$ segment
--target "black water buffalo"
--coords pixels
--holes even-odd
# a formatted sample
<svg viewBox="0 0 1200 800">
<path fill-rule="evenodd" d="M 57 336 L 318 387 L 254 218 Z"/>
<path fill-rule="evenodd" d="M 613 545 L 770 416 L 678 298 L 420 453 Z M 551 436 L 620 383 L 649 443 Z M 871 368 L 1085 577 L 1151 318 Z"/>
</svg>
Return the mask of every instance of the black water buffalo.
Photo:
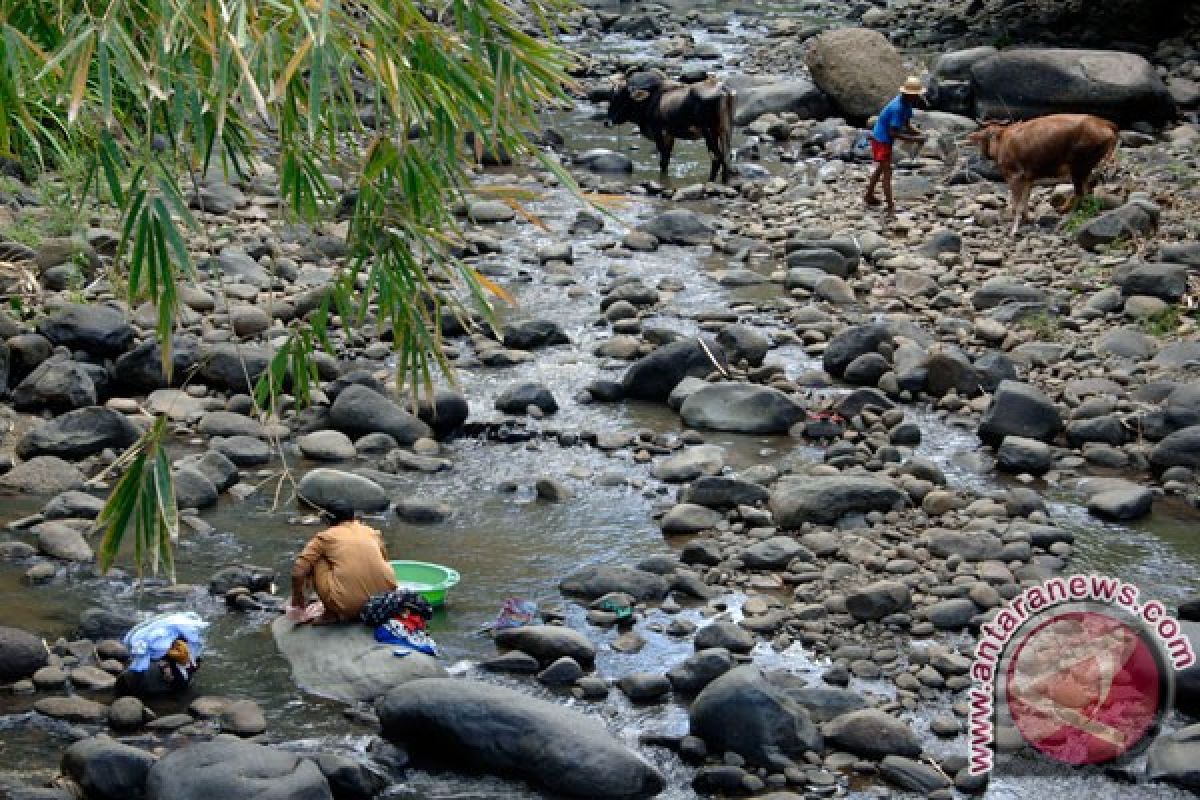
<svg viewBox="0 0 1200 800">
<path fill-rule="evenodd" d="M 680 84 L 669 81 L 660 72 L 640 72 L 617 84 L 610 102 L 606 124 L 636 123 L 644 136 L 654 141 L 659 154 L 661 172 L 666 173 L 676 139 L 704 139 L 712 158 L 710 182 L 721 172 L 723 182 L 727 182 L 730 174 L 731 143 L 735 97 L 734 90 L 713 79 L 697 84 Z"/>
</svg>

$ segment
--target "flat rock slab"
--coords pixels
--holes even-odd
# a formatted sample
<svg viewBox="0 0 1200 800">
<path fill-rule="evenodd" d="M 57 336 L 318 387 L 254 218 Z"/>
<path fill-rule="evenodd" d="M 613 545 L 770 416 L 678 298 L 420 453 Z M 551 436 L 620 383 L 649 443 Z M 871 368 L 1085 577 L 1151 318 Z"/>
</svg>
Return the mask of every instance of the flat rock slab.
<svg viewBox="0 0 1200 800">
<path fill-rule="evenodd" d="M 277 648 L 290 665 L 294 682 L 303 689 L 314 694 L 346 702 L 366 701 L 382 695 L 394 687 L 419 678 L 440 677 L 447 673 L 433 657 L 414 652 L 401 658 L 394 655 L 395 647 L 375 642 L 371 629 L 363 625 L 352 624 L 319 626 L 296 625 L 281 616 L 270 626 Z"/>
</svg>

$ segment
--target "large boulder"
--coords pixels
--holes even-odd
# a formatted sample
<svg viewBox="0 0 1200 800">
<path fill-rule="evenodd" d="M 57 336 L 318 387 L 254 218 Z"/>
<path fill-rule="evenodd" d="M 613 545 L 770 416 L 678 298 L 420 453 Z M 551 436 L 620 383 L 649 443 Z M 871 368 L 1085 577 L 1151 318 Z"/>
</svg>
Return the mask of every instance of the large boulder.
<svg viewBox="0 0 1200 800">
<path fill-rule="evenodd" d="M 530 625 L 495 631 L 494 642 L 500 650 L 518 650 L 534 657 L 543 665 L 547 665 L 562 657 L 568 657 L 584 667 L 590 667 L 594 662 L 596 653 L 595 648 L 585 635 L 567 627 L 550 625 Z"/>
<path fill-rule="evenodd" d="M 828 115 L 830 104 L 829 97 L 813 83 L 803 79 L 792 79 L 753 87 L 738 92 L 735 116 L 735 125 L 748 125 L 766 114 L 794 113 L 802 119 L 820 119 Z"/>
<path fill-rule="evenodd" d="M 830 340 L 823 354 L 823 368 L 831 375 L 838 378 L 842 377 L 849 365 L 862 355 L 877 352 L 880 345 L 892 340 L 892 332 L 888 325 L 881 323 L 873 323 L 866 325 L 849 327 L 836 335 Z"/>
<path fill-rule="evenodd" d="M 169 383 L 164 373 L 161 347 L 156 340 L 147 340 L 120 356 L 113 365 L 112 376 L 114 386 L 126 391 L 147 392 L 166 387 L 170 384 L 180 385 L 199 360 L 200 346 L 197 337 L 187 334 L 180 334 L 172 337 L 171 350 L 172 375 Z"/>
<path fill-rule="evenodd" d="M 622 592 L 630 595 L 640 602 L 655 601 L 661 600 L 666 594 L 669 587 L 663 576 L 643 570 L 628 567 L 599 565 L 582 568 L 563 579 L 558 586 L 563 593 L 592 600 L 614 592 Z"/>
<path fill-rule="evenodd" d="M 332 469 L 322 468 L 310 471 L 300 480 L 297 491 L 299 498 L 310 506 L 320 509 L 332 509 L 336 507 L 345 507 L 355 511 L 373 512 L 387 510 L 390 502 L 384 489 L 368 478 L 356 474 Z"/>
<path fill-rule="evenodd" d="M 18 464 L 0 478 L 0 488 L 33 494 L 58 494 L 69 490 L 82 489 L 85 484 L 85 478 L 81 471 L 72 464 L 55 456 L 38 456 Z"/>
<path fill-rule="evenodd" d="M 0 626 L 0 682 L 13 682 L 29 676 L 48 663 L 48 651 L 41 638 L 20 629 Z"/>
<path fill-rule="evenodd" d="M 751 763 L 779 770 L 791 765 L 807 751 L 821 752 L 822 746 L 821 735 L 805 710 L 781 689 L 770 683 L 758 667 L 747 665 L 730 670 L 708 684 L 695 699 L 689 712 L 691 734 L 704 740 L 710 752 L 736 752 Z"/>
<path fill-rule="evenodd" d="M 878 620 L 895 613 L 907 610 L 911 605 L 911 593 L 907 586 L 895 581 L 881 581 L 853 590 L 846 595 L 846 608 L 856 620 L 863 621 Z"/>
<path fill-rule="evenodd" d="M 867 758 L 880 759 L 893 755 L 912 758 L 918 756 L 922 749 L 918 736 L 910 725 L 878 709 L 863 709 L 838 716 L 825 725 L 822 732 L 828 741 L 842 750 Z"/>
<path fill-rule="evenodd" d="M 40 410 L 45 409 L 60 411 L 84 408 L 96 405 L 99 395 L 95 380 L 96 375 L 84 365 L 68 359 L 56 358 L 37 365 L 13 390 L 13 406 L 19 410 Z"/>
<path fill-rule="evenodd" d="M 487 773 L 520 778 L 553 793 L 570 797 L 603 798 L 638 798 L 656 795 L 664 788 L 664 780 L 658 771 L 614 738 L 599 721 L 571 709 L 505 688 L 468 680 L 432 679 L 411 682 L 390 692 L 375 705 L 385 738 L 402 743 L 419 762 L 424 760 Z"/>
<path fill-rule="evenodd" d="M 134 340 L 135 332 L 121 311 L 107 306 L 67 304 L 53 310 L 38 322 L 37 331 L 56 345 L 65 346 L 72 350 L 81 350 L 103 356 L 115 356 L 127 350 Z"/>
<path fill-rule="evenodd" d="M 398 685 L 422 678 L 439 677 L 445 674 L 444 668 L 432 657 L 415 651 L 401 659 L 394 655 L 395 647 L 376 642 L 371 629 L 357 624 L 316 626 L 295 624 L 279 616 L 272 624 L 272 632 L 277 648 L 290 666 L 293 680 L 297 685 L 310 693 L 344 702 L 359 702 L 375 699 Z"/>
<path fill-rule="evenodd" d="M 711 337 L 690 338 L 681 339 L 656 349 L 631 365 L 622 380 L 625 396 L 630 399 L 665 402 L 674 388 L 687 376 L 701 378 L 718 369 L 727 367 L 725 352 Z"/>
<path fill-rule="evenodd" d="M 785 433 L 805 415 L 805 409 L 788 395 L 776 389 L 748 383 L 720 383 L 707 386 L 689 395 L 679 411 L 685 424 L 698 429 L 755 434 Z"/>
<path fill-rule="evenodd" d="M 806 63 L 815 82 L 832 100 L 843 114 L 852 119 L 861 120 L 878 113 L 897 93 L 907 75 L 900 54 L 881 33 L 863 28 L 844 28 L 824 32 L 811 41 L 806 57 Z"/>
<path fill-rule="evenodd" d="M 1051 440 L 1063 429 L 1063 422 L 1058 410 L 1045 394 L 1032 385 L 1006 379 L 997 387 L 990 404 L 981 419 L 977 434 L 986 444 L 997 445 L 1007 436 L 1018 436 L 1045 441 Z"/>
<path fill-rule="evenodd" d="M 149 770 L 156 760 L 152 754 L 144 750 L 126 745 L 107 737 L 92 737 L 73 743 L 64 753 L 62 761 L 62 772 L 80 785 L 89 800 L 140 800 L 144 795 L 144 788 Z"/>
<path fill-rule="evenodd" d="M 409 413 L 383 395 L 363 385 L 352 384 L 339 393 L 330 410 L 330 420 L 333 427 L 353 437 L 379 432 L 390 434 L 400 445 L 410 445 L 418 439 L 433 436 L 432 429 L 417 417 Z"/>
<path fill-rule="evenodd" d="M 830 524 L 847 514 L 874 511 L 888 511 L 905 503 L 907 495 L 887 481 L 867 475 L 833 475 L 786 479 L 777 483 L 770 494 L 769 505 L 776 523 L 782 530 L 797 529 L 806 522 Z"/>
<path fill-rule="evenodd" d="M 1138 121 L 1161 123 L 1173 118 L 1176 112 L 1170 92 L 1150 63 L 1136 54 L 1114 51 L 1063 49 L 1016 48 L 1008 49 L 974 62 L 969 69 L 976 114 L 978 118 L 1024 119 L 1056 113 L 1085 113 L 1107 118 L 1123 125 Z"/>
<path fill-rule="evenodd" d="M 1156 444 L 1150 454 L 1150 461 L 1153 467 L 1160 470 L 1175 466 L 1194 468 L 1200 468 L 1200 425 L 1193 425 L 1171 433 Z"/>
<path fill-rule="evenodd" d="M 234 392 L 252 392 L 259 378 L 267 370 L 274 355 L 273 351 L 266 347 L 241 344 L 219 343 L 211 346 L 201 352 L 199 359 L 200 368 L 198 372 L 199 377 L 210 387 Z"/>
<path fill-rule="evenodd" d="M 1158 224 L 1160 210 L 1156 205 L 1145 200 L 1132 200 L 1119 207 L 1102 213 L 1086 222 L 1075 234 L 1076 241 L 1083 248 L 1094 251 L 1101 245 L 1108 245 L 1121 240 L 1132 241 L 1144 236 L 1155 230 Z"/>
<path fill-rule="evenodd" d="M 24 460 L 41 455 L 55 456 L 66 459 L 78 460 L 107 449 L 122 450 L 137 441 L 139 432 L 126 416 L 108 408 L 92 407 L 69 412 L 28 430 L 16 443 L 16 454 Z"/>
<path fill-rule="evenodd" d="M 236 798 L 240 800 L 333 800 L 329 784 L 315 763 L 303 756 L 228 737 L 189 745 L 164 755 L 149 771 L 145 791 L 146 800 L 212 800 L 216 798 Z"/>
</svg>

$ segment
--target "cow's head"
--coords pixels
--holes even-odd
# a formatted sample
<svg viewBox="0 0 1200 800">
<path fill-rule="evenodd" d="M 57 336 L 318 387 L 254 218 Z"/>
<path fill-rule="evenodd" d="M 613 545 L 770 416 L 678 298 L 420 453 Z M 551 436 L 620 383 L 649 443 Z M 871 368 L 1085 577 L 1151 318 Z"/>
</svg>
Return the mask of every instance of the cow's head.
<svg viewBox="0 0 1200 800">
<path fill-rule="evenodd" d="M 631 75 L 627 80 L 623 78 L 617 80 L 614 85 L 614 90 L 609 103 L 606 126 L 638 121 L 651 98 L 661 87 L 666 78 L 657 72 L 638 72 Z"/>
<path fill-rule="evenodd" d="M 983 127 L 967 136 L 968 143 L 978 146 L 983 157 L 994 161 L 998 143 L 1006 131 L 1009 123 L 1005 122 L 987 121 Z"/>
</svg>

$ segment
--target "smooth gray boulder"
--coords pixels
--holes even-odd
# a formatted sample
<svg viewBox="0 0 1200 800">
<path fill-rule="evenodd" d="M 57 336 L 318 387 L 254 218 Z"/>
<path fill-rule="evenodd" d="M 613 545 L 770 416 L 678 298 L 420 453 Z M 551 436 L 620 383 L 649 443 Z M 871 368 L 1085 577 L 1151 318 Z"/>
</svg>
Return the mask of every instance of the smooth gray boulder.
<svg viewBox="0 0 1200 800">
<path fill-rule="evenodd" d="M 813 39 L 807 49 L 806 64 L 818 87 L 831 97 L 838 110 L 851 119 L 862 120 L 878 113 L 897 93 L 906 76 L 905 68 L 900 54 L 882 33 L 864 28 L 842 28 L 824 32 Z"/>
<path fill-rule="evenodd" d="M 570 628 L 554 625 L 529 625 L 520 627 L 495 631 L 494 640 L 497 648 L 503 650 L 515 650 L 526 653 L 538 659 L 541 664 L 547 665 L 563 657 L 568 657 L 584 667 L 590 667 L 594 662 L 596 654 L 594 645 L 582 634 Z"/>
<path fill-rule="evenodd" d="M 304 503 L 319 509 L 325 509 L 341 505 L 356 511 L 381 511 L 389 508 L 390 502 L 384 489 L 370 479 L 351 473 L 325 468 L 309 471 L 300 481 L 297 488 L 297 494 Z"/>
<path fill-rule="evenodd" d="M 794 423 L 805 417 L 805 409 L 788 395 L 776 389 L 752 384 L 730 383 L 710 384 L 689 395 L 679 411 L 685 424 L 698 429 L 755 434 L 786 433 Z"/>
<path fill-rule="evenodd" d="M 187 745 L 162 757 L 149 771 L 145 789 L 147 800 L 214 800 L 218 798 L 242 800 L 334 800 L 329 785 L 316 763 L 303 756 L 228 737 L 220 737 L 211 741 Z"/>
<path fill-rule="evenodd" d="M 1182 728 L 1167 736 L 1161 737 L 1152 744 L 1147 754 L 1146 765 L 1146 777 L 1152 781 L 1169 783 L 1194 792 L 1200 791 L 1200 723 Z"/>
<path fill-rule="evenodd" d="M 353 384 L 342 390 L 330 409 L 331 426 L 353 437 L 379 432 L 390 434 L 400 445 L 410 445 L 418 439 L 433 436 L 433 430 L 416 416 L 404 410 L 390 399 L 363 385 Z"/>
<path fill-rule="evenodd" d="M 16 453 L 22 460 L 42 455 L 56 456 L 65 459 L 78 460 L 110 448 L 119 451 L 131 446 L 139 438 L 139 431 L 125 415 L 111 409 L 100 407 L 80 409 L 63 414 L 28 430 L 16 443 Z"/>
<path fill-rule="evenodd" d="M 1143 56 L 1118 51 L 1045 48 L 1010 48 L 974 62 L 970 68 L 970 79 L 975 101 L 975 116 L 982 119 L 1024 119 L 1056 113 L 1082 113 L 1096 115 L 1124 125 L 1139 121 L 1161 123 L 1174 118 L 1176 111 L 1171 94 L 1153 66 Z"/>
<path fill-rule="evenodd" d="M 55 344 L 104 356 L 115 356 L 130 348 L 136 333 L 121 311 L 111 307 L 100 305 L 64 304 L 50 312 L 37 323 L 37 331 Z"/>
<path fill-rule="evenodd" d="M 1051 400 L 1039 389 L 1029 384 L 1005 379 L 997 388 L 987 409 L 982 416 L 978 430 L 979 437 L 987 444 L 997 445 L 1007 436 L 1016 436 L 1045 441 L 1051 440 L 1064 428 L 1060 413 Z"/>
<path fill-rule="evenodd" d="M 660 347 L 632 364 L 626 372 L 622 380 L 625 396 L 630 399 L 660 402 L 666 401 L 675 387 L 687 377 L 703 378 L 710 373 L 727 367 L 726 354 L 717 342 L 710 337 L 694 338 L 688 337 Z"/>
<path fill-rule="evenodd" d="M 529 696 L 510 689 L 469 680 L 430 679 L 411 682 L 388 693 L 375 705 L 384 737 L 403 744 L 418 762 L 429 761 L 458 768 L 523 779 L 538 787 L 560 795 L 601 800 L 652 797 L 664 789 L 664 779 L 657 770 L 614 738 L 599 721 L 563 706 Z"/>
<path fill-rule="evenodd" d="M 748 125 L 765 114 L 791 112 L 803 119 L 816 119 L 825 117 L 830 109 L 830 98 L 812 82 L 802 79 L 793 79 L 757 86 L 738 92 L 735 115 L 735 125 Z"/>
<path fill-rule="evenodd" d="M 622 592 L 630 595 L 640 602 L 659 601 L 666 595 L 669 587 L 663 576 L 643 570 L 621 566 L 596 565 L 582 568 L 568 576 L 560 582 L 559 589 L 565 594 L 582 597 L 589 600 L 593 600 L 613 592 Z"/>
<path fill-rule="evenodd" d="M 18 628 L 0 626 L 0 682 L 13 682 L 29 676 L 48 663 L 48 651 L 41 638 Z"/>
<path fill-rule="evenodd" d="M 315 626 L 294 624 L 281 615 L 272 624 L 271 629 L 277 648 L 290 665 L 293 679 L 298 686 L 313 694 L 345 702 L 367 701 L 380 696 L 396 686 L 414 680 L 445 675 L 445 671 L 434 657 L 414 652 L 403 658 L 394 656 L 394 647 L 376 642 L 370 628 L 356 624 Z"/>
<path fill-rule="evenodd" d="M 912 758 L 921 754 L 921 744 L 916 732 L 906 723 L 878 709 L 864 709 L 840 715 L 824 725 L 822 731 L 827 741 L 839 748 L 859 756 L 881 759 L 893 755 Z"/>
<path fill-rule="evenodd" d="M 80 785 L 89 800 L 135 800 L 144 796 L 144 786 L 150 769 L 156 760 L 155 756 L 145 750 L 123 744 L 107 737 L 92 737 L 75 742 L 64 753 L 62 761 L 62 772 Z"/>
<path fill-rule="evenodd" d="M 690 733 L 704 740 L 710 752 L 736 752 L 752 764 L 781 769 L 791 765 L 807 751 L 821 752 L 822 746 L 821 734 L 811 720 L 807 711 L 788 696 L 786 692 L 770 683 L 758 667 L 747 665 L 730 670 L 708 684 L 695 699 L 689 711 Z"/>
<path fill-rule="evenodd" d="M 891 510 L 906 503 L 907 495 L 887 481 L 867 475 L 810 476 L 784 479 L 775 484 L 770 494 L 769 507 L 778 526 L 783 530 L 797 529 L 805 522 L 829 524 L 850 513 Z"/>
</svg>

